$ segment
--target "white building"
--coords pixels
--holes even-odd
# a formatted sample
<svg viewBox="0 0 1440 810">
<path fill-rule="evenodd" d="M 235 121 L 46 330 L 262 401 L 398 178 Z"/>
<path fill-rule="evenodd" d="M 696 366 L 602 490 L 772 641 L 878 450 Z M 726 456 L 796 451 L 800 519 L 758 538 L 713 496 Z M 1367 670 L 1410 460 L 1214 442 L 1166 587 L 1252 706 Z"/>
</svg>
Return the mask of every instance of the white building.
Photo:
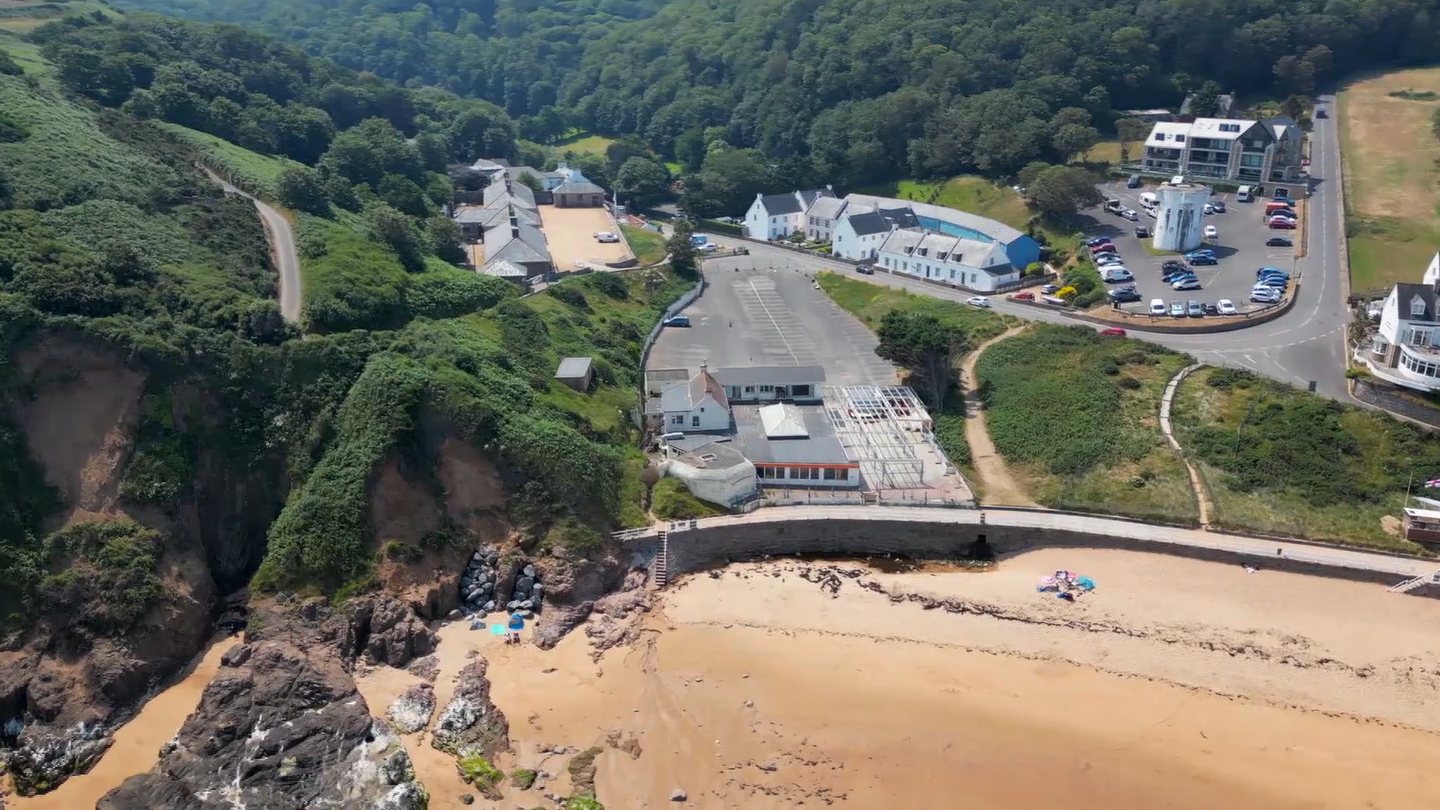
<svg viewBox="0 0 1440 810">
<path fill-rule="evenodd" d="M 758 488 L 757 473 L 754 464 L 729 443 L 687 438 L 666 443 L 666 459 L 661 468 L 663 474 L 680 479 L 690 492 L 698 498 L 732 509 L 754 496 Z"/>
<path fill-rule="evenodd" d="M 879 249 L 876 264 L 894 273 L 913 276 L 982 292 L 993 292 L 1001 285 L 1020 280 L 1022 271 L 1011 264 L 1003 244 L 951 236 L 927 230 L 911 229 L 897 229 L 890 232 Z"/>
<path fill-rule="evenodd" d="M 730 405 L 723 387 L 703 364 L 698 372 L 686 382 L 667 387 L 659 396 L 658 409 L 650 408 L 651 413 L 658 413 L 663 416 L 663 433 L 720 432 L 729 431 L 731 427 L 731 416 Z"/>
<path fill-rule="evenodd" d="M 850 209 L 849 202 L 825 194 L 814 200 L 805 212 L 805 235 L 810 241 L 825 242 L 833 241 L 834 233 L 842 218 Z M 856 206 L 858 210 L 864 207 Z"/>
<path fill-rule="evenodd" d="M 799 401 L 820 400 L 826 376 L 823 368 L 811 366 L 780 366 L 776 367 L 756 367 L 724 368 L 716 370 L 713 376 L 723 386 L 727 400 L 732 403 L 741 402 L 769 402 L 779 400 L 792 400 Z"/>
<path fill-rule="evenodd" d="M 1279 117 L 1262 121 L 1219 118 L 1199 118 L 1191 122 L 1157 122 L 1144 144 L 1142 168 L 1152 174 L 1218 179 L 1241 183 L 1253 183 L 1296 181 L 1300 179 L 1301 156 L 1304 137 L 1297 124 L 1289 118 Z"/>
<path fill-rule="evenodd" d="M 1424 391 L 1440 390 L 1440 259 L 1438 252 L 1432 259 L 1420 284 L 1397 284 L 1385 299 L 1378 332 L 1372 336 L 1369 345 L 1357 348 L 1356 359 L 1368 366 L 1374 375 L 1389 382 Z"/>
<path fill-rule="evenodd" d="M 769 195 L 757 194 L 755 200 L 747 211 L 744 221 L 747 236 L 754 239 L 773 241 L 784 239 L 796 233 L 806 234 L 806 212 L 813 202 L 822 197 L 833 197 L 833 191 L 828 188 Z"/>
<path fill-rule="evenodd" d="M 883 210 L 879 211 L 847 201 L 848 209 L 833 231 L 832 246 L 832 256 L 856 261 L 873 261 L 877 259 L 881 245 L 892 229 L 918 226 L 913 214 L 907 209 Z"/>
<path fill-rule="evenodd" d="M 1210 200 L 1211 191 L 1208 187 L 1187 183 L 1175 184 L 1165 183 L 1156 190 L 1157 200 L 1153 247 L 1158 250 L 1180 252 L 1192 250 L 1200 245 L 1204 236 L 1204 206 Z"/>
</svg>

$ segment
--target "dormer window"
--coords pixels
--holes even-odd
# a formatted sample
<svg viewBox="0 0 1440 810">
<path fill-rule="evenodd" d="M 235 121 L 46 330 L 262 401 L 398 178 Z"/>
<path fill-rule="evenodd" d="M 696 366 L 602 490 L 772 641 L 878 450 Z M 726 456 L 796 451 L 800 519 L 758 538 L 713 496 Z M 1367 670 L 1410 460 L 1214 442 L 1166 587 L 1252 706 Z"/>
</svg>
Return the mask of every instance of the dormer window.
<svg viewBox="0 0 1440 810">
<path fill-rule="evenodd" d="M 1416 318 L 1423 317 L 1426 313 L 1426 305 L 1424 300 L 1419 296 L 1415 296 L 1412 300 L 1410 308 L 1410 313 L 1412 318 Z"/>
<path fill-rule="evenodd" d="M 945 261 L 947 259 L 948 253 L 944 252 L 937 253 L 936 258 L 941 261 Z"/>
<path fill-rule="evenodd" d="M 1174 137 L 1175 142 L 1179 143 L 1183 143 L 1185 140 L 1185 136 L 1181 134 L 1176 134 Z"/>
</svg>

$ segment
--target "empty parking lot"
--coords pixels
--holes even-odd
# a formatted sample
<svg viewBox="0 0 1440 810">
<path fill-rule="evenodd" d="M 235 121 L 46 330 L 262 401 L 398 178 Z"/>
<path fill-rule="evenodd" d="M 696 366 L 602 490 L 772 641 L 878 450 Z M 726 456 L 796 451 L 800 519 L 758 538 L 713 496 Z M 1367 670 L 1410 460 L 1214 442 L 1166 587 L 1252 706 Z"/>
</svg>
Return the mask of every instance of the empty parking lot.
<svg viewBox="0 0 1440 810">
<path fill-rule="evenodd" d="M 618 228 L 606 208 L 563 208 L 547 204 L 539 209 L 543 229 L 556 270 L 563 273 L 578 269 L 588 263 L 603 264 L 620 260 L 629 256 L 629 250 L 623 240 L 615 243 L 600 243 L 595 238 L 595 232 L 606 231 L 618 233 Z"/>
<path fill-rule="evenodd" d="M 894 385 L 897 381 L 894 367 L 873 353 L 878 341 L 866 327 L 817 289 L 808 274 L 789 267 L 770 267 L 765 260 L 747 256 L 706 260 L 707 290 L 687 311 L 692 327 L 665 327 L 649 358 L 648 367 L 697 369 L 702 362 L 713 368 L 751 366 L 822 366 L 830 385 Z"/>
</svg>

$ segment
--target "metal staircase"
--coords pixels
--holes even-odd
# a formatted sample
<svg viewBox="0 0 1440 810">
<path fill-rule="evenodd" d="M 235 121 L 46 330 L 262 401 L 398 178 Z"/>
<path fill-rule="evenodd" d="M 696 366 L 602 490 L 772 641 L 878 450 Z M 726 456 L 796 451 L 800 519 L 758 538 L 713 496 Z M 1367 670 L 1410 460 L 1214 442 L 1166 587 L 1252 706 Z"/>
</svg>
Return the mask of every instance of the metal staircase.
<svg viewBox="0 0 1440 810">
<path fill-rule="evenodd" d="M 668 532 L 662 529 L 658 531 L 658 547 L 654 563 L 653 581 L 656 588 L 664 588 L 668 582 Z"/>
<path fill-rule="evenodd" d="M 1440 571 L 1436 571 L 1414 577 L 1387 588 L 1387 592 L 1398 593 L 1407 593 L 1427 584 L 1440 584 Z"/>
</svg>

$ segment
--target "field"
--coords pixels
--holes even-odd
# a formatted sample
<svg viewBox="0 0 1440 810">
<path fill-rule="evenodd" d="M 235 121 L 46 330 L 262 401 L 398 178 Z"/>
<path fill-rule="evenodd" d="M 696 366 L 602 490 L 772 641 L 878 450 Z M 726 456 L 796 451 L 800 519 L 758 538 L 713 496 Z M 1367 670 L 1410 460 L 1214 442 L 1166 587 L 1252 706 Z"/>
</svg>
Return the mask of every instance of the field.
<svg viewBox="0 0 1440 810">
<path fill-rule="evenodd" d="M 1019 193 L 984 178 L 973 176 L 957 176 L 941 184 L 907 180 L 856 190 L 861 193 L 885 196 L 946 206 L 993 219 L 1023 230 L 1032 215 Z"/>
<path fill-rule="evenodd" d="M 1359 291 L 1384 288 L 1398 281 L 1417 281 L 1440 242 L 1440 227 L 1435 220 L 1440 200 L 1440 141 L 1432 130 L 1432 117 L 1440 107 L 1440 98 L 1427 100 L 1426 91 L 1440 92 L 1440 67 L 1400 71 L 1355 82 L 1340 91 L 1338 108 L 1346 194 L 1352 289 Z"/>
<path fill-rule="evenodd" d="M 303 165 L 286 158 L 262 155 L 239 146 L 212 135 L 170 123 L 161 123 L 163 127 L 191 143 L 203 153 L 216 171 L 224 175 L 234 184 L 255 194 L 272 199 L 276 198 L 276 185 L 280 175 L 286 169 Z"/>
<path fill-rule="evenodd" d="M 995 312 L 928 296 L 914 294 L 903 290 L 873 284 L 823 270 L 816 277 L 823 291 L 844 309 L 856 316 L 873 331 L 887 312 L 897 309 L 922 314 L 933 315 L 943 322 L 957 326 L 965 331 L 974 345 L 1002 333 L 1018 320 Z"/>
<path fill-rule="evenodd" d="M 1087 153 L 1083 157 L 1084 161 L 1092 163 L 1107 163 L 1117 168 L 1120 164 L 1120 144 L 1118 140 L 1106 140 L 1098 143 Z M 1132 158 L 1143 149 L 1143 144 L 1137 143 L 1131 145 Z"/>
<path fill-rule="evenodd" d="M 46 0 L 8 0 L 0 4 L 0 31 L 8 31 L 17 34 L 25 34 L 46 23 L 64 16 L 74 14 L 89 14 L 97 10 L 112 16 L 115 12 L 103 3 L 84 0 L 77 2 L 70 2 Z"/>
<path fill-rule="evenodd" d="M 1214 506 L 1212 520 L 1223 527 L 1245 531 L 1279 534 L 1414 553 L 1424 550 L 1385 530 L 1381 519 L 1399 515 L 1412 475 L 1417 489 L 1440 470 L 1440 440 L 1404 422 L 1347 406 L 1231 369 L 1202 369 L 1182 384 L 1173 414 L 1178 438 L 1191 455 L 1198 459 Z"/>
<path fill-rule="evenodd" d="M 559 155 L 569 152 L 594 154 L 604 156 L 609 145 L 614 142 L 614 139 L 599 135 L 587 134 L 582 134 L 560 141 L 552 147 Z"/>
<path fill-rule="evenodd" d="M 1123 515 L 1177 523 L 1194 523 L 1199 517 L 1183 461 L 1166 445 L 1158 425 L 1158 403 L 1168 380 L 1189 361 L 1187 357 L 1148 343 L 1100 336 L 1091 328 L 1039 325 L 1029 332 L 994 344 L 979 359 L 976 370 L 991 439 L 1012 472 L 1039 504 L 1054 508 Z"/>
<path fill-rule="evenodd" d="M 666 256 L 666 241 L 663 235 L 651 230 L 625 225 L 620 225 L 620 229 L 641 266 L 657 263 Z"/>
</svg>

